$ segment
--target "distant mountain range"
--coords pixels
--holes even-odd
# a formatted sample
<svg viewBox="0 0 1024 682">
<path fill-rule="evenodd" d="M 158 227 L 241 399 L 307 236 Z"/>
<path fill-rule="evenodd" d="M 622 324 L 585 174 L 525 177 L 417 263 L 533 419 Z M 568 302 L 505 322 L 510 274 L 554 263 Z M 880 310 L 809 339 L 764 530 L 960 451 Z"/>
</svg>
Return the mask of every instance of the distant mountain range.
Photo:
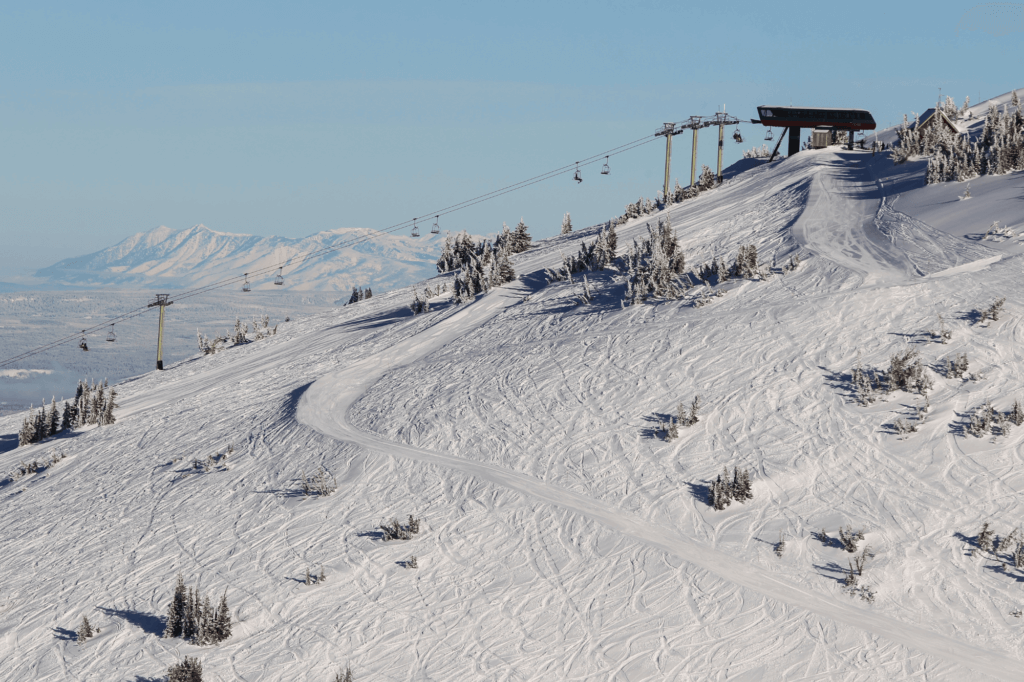
<svg viewBox="0 0 1024 682">
<path fill-rule="evenodd" d="M 184 230 L 175 230 L 164 226 L 134 235 L 113 246 L 91 254 L 66 259 L 36 272 L 34 276 L 58 287 L 106 287 L 179 289 L 206 285 L 234 276 L 284 264 L 285 288 L 296 290 L 330 290 L 345 291 L 357 286 L 386 290 L 407 285 L 435 275 L 435 266 L 446 234 L 432 235 L 428 232 L 420 237 L 382 233 L 366 228 L 342 228 L 318 233 L 304 238 L 268 237 L 217 232 L 200 224 Z M 274 288 L 272 274 L 250 279 L 253 290 Z M 304 255 L 369 237 L 374 238 L 301 260 Z"/>
</svg>

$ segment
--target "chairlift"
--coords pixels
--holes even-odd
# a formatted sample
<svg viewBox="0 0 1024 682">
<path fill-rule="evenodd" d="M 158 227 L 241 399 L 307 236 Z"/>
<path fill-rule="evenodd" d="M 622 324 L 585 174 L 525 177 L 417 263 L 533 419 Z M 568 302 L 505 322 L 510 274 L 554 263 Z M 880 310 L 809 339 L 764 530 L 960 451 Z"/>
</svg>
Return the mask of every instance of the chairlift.
<svg viewBox="0 0 1024 682">
<path fill-rule="evenodd" d="M 245 292 L 250 292 L 251 290 L 250 284 L 247 278 L 247 273 L 245 273 L 245 279 L 242 287 L 242 291 Z"/>
<path fill-rule="evenodd" d="M 116 336 L 114 330 L 114 324 L 111 324 L 111 328 L 106 337 L 106 342 L 116 342 Z"/>
<path fill-rule="evenodd" d="M 283 267 L 281 267 L 275 278 L 274 284 L 283 286 L 284 282 L 283 273 Z"/>
<path fill-rule="evenodd" d="M 767 128 L 766 134 L 764 139 L 767 141 L 772 141 L 773 139 L 773 133 L 771 128 Z"/>
<path fill-rule="evenodd" d="M 602 168 L 601 173 L 602 175 L 606 175 L 610 174 L 610 169 L 608 161 L 609 156 L 606 156 L 606 160 Z"/>
<path fill-rule="evenodd" d="M 583 179 L 582 180 L 581 172 L 579 168 L 579 164 L 580 163 L 576 162 L 576 168 L 575 173 L 573 179 L 578 183 L 582 183 Z"/>
<path fill-rule="evenodd" d="M 438 222 L 439 218 L 439 214 L 438 216 L 435 216 L 435 222 L 432 227 L 431 230 L 431 234 L 439 234 L 440 230 Z"/>
<path fill-rule="evenodd" d="M 414 218 L 412 230 L 411 235 L 413 237 L 419 237 L 420 235 L 418 229 L 416 225 L 416 219 Z"/>
<path fill-rule="evenodd" d="M 79 346 L 84 352 L 89 350 L 87 343 L 85 334 L 85 330 L 82 330 L 82 337 L 80 341 Z"/>
<path fill-rule="evenodd" d="M 738 124 L 732 136 L 737 145 L 743 143 L 743 138 L 740 131 Z"/>
</svg>

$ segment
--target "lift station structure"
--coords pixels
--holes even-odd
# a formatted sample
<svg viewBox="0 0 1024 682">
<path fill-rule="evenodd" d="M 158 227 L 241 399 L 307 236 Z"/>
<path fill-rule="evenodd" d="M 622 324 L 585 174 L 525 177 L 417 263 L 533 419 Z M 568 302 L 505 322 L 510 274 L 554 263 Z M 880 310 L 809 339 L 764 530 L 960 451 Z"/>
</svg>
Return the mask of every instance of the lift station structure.
<svg viewBox="0 0 1024 682">
<path fill-rule="evenodd" d="M 822 127 L 850 131 L 848 148 L 853 149 L 853 130 L 875 130 L 876 124 L 869 111 L 861 109 L 788 107 L 780 106 L 758 106 L 759 119 L 751 119 L 751 123 L 770 127 L 781 127 L 785 129 L 781 135 L 771 156 L 773 160 L 785 134 L 789 133 L 788 155 L 791 156 L 799 152 L 800 138 L 800 129 Z"/>
</svg>

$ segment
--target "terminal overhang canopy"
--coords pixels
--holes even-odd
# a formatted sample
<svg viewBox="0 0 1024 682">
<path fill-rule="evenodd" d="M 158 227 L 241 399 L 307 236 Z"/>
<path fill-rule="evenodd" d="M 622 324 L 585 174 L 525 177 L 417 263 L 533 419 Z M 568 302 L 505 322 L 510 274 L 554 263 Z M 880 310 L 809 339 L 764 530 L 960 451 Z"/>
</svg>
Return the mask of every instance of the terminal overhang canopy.
<svg viewBox="0 0 1024 682">
<path fill-rule="evenodd" d="M 775 127 L 788 127 L 811 128 L 822 126 L 829 126 L 842 129 L 861 130 L 874 130 L 876 126 L 874 119 L 866 109 L 816 108 L 773 106 L 758 106 L 760 120 L 752 119 L 752 123 Z"/>
</svg>

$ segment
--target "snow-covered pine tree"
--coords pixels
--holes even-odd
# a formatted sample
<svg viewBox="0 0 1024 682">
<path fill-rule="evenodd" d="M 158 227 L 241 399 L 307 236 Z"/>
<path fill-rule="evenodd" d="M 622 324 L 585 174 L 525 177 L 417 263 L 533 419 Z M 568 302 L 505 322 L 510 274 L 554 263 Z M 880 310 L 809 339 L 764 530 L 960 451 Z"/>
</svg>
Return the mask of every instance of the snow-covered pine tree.
<svg viewBox="0 0 1024 682">
<path fill-rule="evenodd" d="M 231 628 L 232 626 L 230 612 L 226 596 L 226 589 L 225 589 L 218 606 L 214 622 L 213 634 L 215 644 L 228 639 L 231 635 Z"/>
<path fill-rule="evenodd" d="M 94 636 L 93 630 L 86 616 L 83 616 L 81 623 L 76 632 L 77 636 L 77 642 L 80 644 L 84 643 L 87 639 Z"/>
<path fill-rule="evenodd" d="M 50 435 L 54 435 L 60 432 L 62 423 L 60 410 L 58 408 L 55 401 L 55 396 L 52 396 L 48 415 L 49 419 L 49 424 L 48 428 Z"/>
<path fill-rule="evenodd" d="M 199 622 L 198 633 L 196 639 L 196 643 L 200 645 L 206 645 L 216 643 L 215 636 L 215 614 L 209 596 L 205 596 L 202 603 Z"/>
<path fill-rule="evenodd" d="M 372 292 L 372 288 L 368 286 L 365 291 L 365 298 L 367 299 L 372 298 L 373 294 Z"/>
<path fill-rule="evenodd" d="M 523 219 L 521 218 L 512 236 L 512 253 L 519 253 L 524 252 L 530 248 L 532 239 L 528 232 L 528 228 Z"/>
<path fill-rule="evenodd" d="M 181 637 L 183 634 L 183 626 L 185 613 L 187 610 L 187 601 L 188 597 L 183 577 L 183 575 L 179 572 L 174 594 L 168 609 L 168 614 L 163 637 L 168 638 Z"/>
<path fill-rule="evenodd" d="M 1011 410 L 1007 415 L 1008 420 L 1017 426 L 1024 424 L 1024 412 L 1019 401 L 1015 399 L 1014 404 Z"/>
<path fill-rule="evenodd" d="M 201 616 L 200 606 L 198 600 L 198 595 L 194 589 L 189 587 L 185 596 L 185 604 L 182 613 L 182 623 L 181 638 L 187 640 L 193 640 L 198 634 L 199 619 Z"/>
<path fill-rule="evenodd" d="M 353 682 L 353 678 L 352 673 L 350 667 L 346 667 L 345 671 L 336 673 L 333 682 Z"/>
<path fill-rule="evenodd" d="M 24 447 L 30 445 L 34 442 L 34 427 L 29 418 L 25 418 L 19 431 L 19 447 Z"/>
<path fill-rule="evenodd" d="M 48 421 L 45 416 L 45 401 L 42 401 L 40 409 L 38 413 L 36 413 L 33 420 L 35 433 L 33 442 L 39 442 L 45 439 L 48 435 L 47 431 L 48 427 Z"/>
<path fill-rule="evenodd" d="M 717 477 L 716 481 L 711 484 L 710 505 L 716 510 L 722 510 L 731 503 L 731 497 L 729 489 L 727 469 L 723 475 L 721 474 Z"/>
<path fill-rule="evenodd" d="M 991 552 L 993 548 L 993 532 L 989 527 L 988 522 L 985 522 L 982 527 L 976 539 L 977 547 L 981 550 L 987 552 Z"/>
<path fill-rule="evenodd" d="M 496 284 L 492 284 L 492 286 L 498 286 L 515 280 L 516 274 L 509 258 L 509 250 L 503 247 L 496 250 L 492 267 Z"/>
<path fill-rule="evenodd" d="M 455 261 L 454 243 L 450 231 L 446 236 L 442 251 L 436 264 L 437 271 L 440 273 L 445 273 L 453 270 L 457 268 Z"/>
<path fill-rule="evenodd" d="M 167 682 L 202 682 L 202 667 L 201 663 L 197 658 L 186 656 L 182 661 L 169 667 Z"/>
<path fill-rule="evenodd" d="M 348 301 L 349 304 L 357 303 L 360 299 L 360 291 L 358 286 L 353 286 L 352 293 Z M 439 260 L 438 267 L 440 271 L 441 264 Z"/>
<path fill-rule="evenodd" d="M 561 228 L 561 234 L 563 235 L 568 234 L 572 232 L 572 226 L 570 214 L 569 212 L 566 212 L 563 218 Z"/>
</svg>

